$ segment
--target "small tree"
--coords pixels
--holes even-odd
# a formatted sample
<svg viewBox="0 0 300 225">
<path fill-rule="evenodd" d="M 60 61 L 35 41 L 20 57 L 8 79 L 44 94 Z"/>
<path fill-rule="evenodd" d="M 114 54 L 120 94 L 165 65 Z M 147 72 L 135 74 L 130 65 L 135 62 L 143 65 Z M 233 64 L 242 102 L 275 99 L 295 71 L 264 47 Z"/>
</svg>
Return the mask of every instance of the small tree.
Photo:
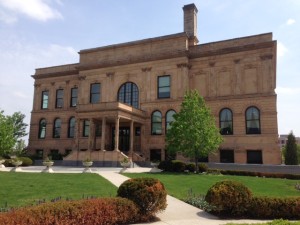
<svg viewBox="0 0 300 225">
<path fill-rule="evenodd" d="M 14 136 L 14 128 L 12 124 L 4 114 L 4 112 L 2 111 L 0 111 L 0 156 L 3 156 L 7 154 L 11 151 L 14 146 L 16 142 L 16 140 Z"/>
<path fill-rule="evenodd" d="M 218 148 L 222 141 L 222 138 L 219 132 L 219 130 L 216 126 L 214 118 L 211 114 L 209 108 L 205 105 L 205 101 L 199 94 L 195 89 L 186 93 L 184 97 L 184 101 L 182 103 L 180 112 L 174 115 L 175 121 L 171 123 L 171 127 L 168 131 L 166 137 L 167 151 L 173 153 L 182 152 L 186 157 L 194 158 L 197 172 L 199 171 L 198 164 L 198 159 L 201 157 L 207 157 L 209 153 L 214 152 Z"/>
<path fill-rule="evenodd" d="M 298 161 L 297 148 L 296 140 L 294 135 L 293 132 L 290 132 L 289 136 L 288 134 L 288 139 L 286 145 L 285 164 L 288 165 L 298 165 Z"/>
</svg>

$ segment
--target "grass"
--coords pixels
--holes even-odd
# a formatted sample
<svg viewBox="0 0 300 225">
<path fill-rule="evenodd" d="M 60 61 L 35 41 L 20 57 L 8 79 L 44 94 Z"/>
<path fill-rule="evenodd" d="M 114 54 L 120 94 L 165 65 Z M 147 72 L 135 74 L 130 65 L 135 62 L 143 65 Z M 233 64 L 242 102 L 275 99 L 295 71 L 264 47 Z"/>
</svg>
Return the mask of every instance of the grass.
<svg viewBox="0 0 300 225">
<path fill-rule="evenodd" d="M 282 197 L 299 197 L 300 191 L 295 189 L 295 184 L 300 182 L 297 180 L 278 179 L 272 178 L 265 178 L 242 176 L 216 175 L 207 175 L 187 174 L 165 173 L 160 173 L 156 174 L 152 173 L 141 173 L 143 174 L 126 173 L 125 175 L 132 178 L 143 177 L 151 177 L 159 179 L 165 186 L 167 190 L 168 194 L 182 200 L 186 199 L 188 191 L 192 189 L 193 193 L 197 195 L 205 195 L 210 187 L 217 182 L 228 179 L 238 181 L 246 185 L 252 192 L 254 196 Z"/>
<path fill-rule="evenodd" d="M 0 172 L 0 208 L 8 204 L 9 207 L 22 206 L 33 204 L 40 200 L 50 201 L 52 199 L 59 197 L 73 199 L 80 199 L 84 196 L 90 196 L 105 197 L 116 196 L 117 188 L 108 181 L 97 174 L 64 174 L 20 173 Z"/>
</svg>

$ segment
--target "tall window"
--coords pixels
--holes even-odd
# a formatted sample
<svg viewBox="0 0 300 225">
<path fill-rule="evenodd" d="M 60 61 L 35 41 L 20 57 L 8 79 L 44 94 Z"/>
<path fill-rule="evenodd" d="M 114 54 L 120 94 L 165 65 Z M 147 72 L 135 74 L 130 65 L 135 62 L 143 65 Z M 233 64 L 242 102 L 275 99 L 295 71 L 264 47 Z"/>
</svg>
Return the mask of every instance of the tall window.
<svg viewBox="0 0 300 225">
<path fill-rule="evenodd" d="M 175 120 L 173 116 L 177 113 L 173 110 L 169 110 L 166 114 L 166 122 L 165 120 L 166 126 L 166 133 L 169 128 L 170 130 L 171 124 L 174 120 Z"/>
<path fill-rule="evenodd" d="M 220 133 L 223 135 L 232 135 L 233 133 L 233 120 L 232 111 L 230 109 L 226 108 L 225 108 L 221 110 L 219 116 L 220 129 Z"/>
<path fill-rule="evenodd" d="M 93 83 L 95 84 L 91 84 L 90 89 L 90 103 L 99 103 L 100 101 L 100 90 L 101 86 L 100 83 Z"/>
<path fill-rule="evenodd" d="M 258 108 L 252 106 L 247 109 L 245 114 L 246 120 L 246 134 L 259 134 L 261 133 L 260 122 L 260 112 Z"/>
<path fill-rule="evenodd" d="M 61 134 L 61 119 L 57 118 L 57 120 L 56 118 L 54 122 L 53 133 L 53 138 L 60 138 Z"/>
<path fill-rule="evenodd" d="M 56 92 L 56 108 L 62 108 L 63 106 L 63 92 L 64 94 L 63 89 L 58 89 Z"/>
<path fill-rule="evenodd" d="M 83 128 L 83 135 L 84 137 L 88 137 L 90 132 L 90 121 L 88 120 L 84 120 L 83 125 L 84 125 Z"/>
<path fill-rule="evenodd" d="M 46 135 L 46 121 L 45 119 L 41 119 L 39 123 L 39 133 L 38 138 L 40 139 L 44 139 Z"/>
<path fill-rule="evenodd" d="M 78 93 L 78 88 L 72 88 L 71 91 L 71 97 L 70 106 L 72 107 L 76 107 L 77 103 Z"/>
<path fill-rule="evenodd" d="M 41 108 L 44 109 L 48 109 L 49 94 L 49 91 L 43 91 L 42 93 L 42 97 Z"/>
<path fill-rule="evenodd" d="M 164 76 L 159 76 L 158 79 L 158 98 L 170 98 L 170 76 L 168 75 Z"/>
<path fill-rule="evenodd" d="M 120 87 L 118 94 L 118 101 L 132 106 L 135 108 L 138 108 L 139 100 L 139 91 L 137 85 L 131 82 L 128 82 L 124 84 Z"/>
<path fill-rule="evenodd" d="M 160 111 L 155 111 L 152 113 L 152 117 L 151 122 L 152 123 L 151 130 L 151 134 L 154 135 L 158 135 L 162 134 L 162 115 Z"/>
<path fill-rule="evenodd" d="M 70 138 L 74 138 L 75 134 L 75 129 L 76 119 L 73 117 L 71 117 L 69 121 L 68 132 L 68 137 Z"/>
</svg>

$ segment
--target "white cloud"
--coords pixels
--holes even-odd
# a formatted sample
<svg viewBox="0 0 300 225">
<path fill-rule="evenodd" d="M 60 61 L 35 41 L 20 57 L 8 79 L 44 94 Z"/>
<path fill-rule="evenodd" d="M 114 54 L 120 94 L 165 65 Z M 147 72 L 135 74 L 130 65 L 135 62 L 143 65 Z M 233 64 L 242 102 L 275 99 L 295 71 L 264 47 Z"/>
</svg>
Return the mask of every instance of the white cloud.
<svg viewBox="0 0 300 225">
<path fill-rule="evenodd" d="M 290 20 L 289 18 L 286 22 L 286 25 L 291 25 L 295 23 L 296 21 L 295 20 L 290 18 Z"/>
<path fill-rule="evenodd" d="M 300 88 L 296 88 L 282 87 L 277 87 L 276 89 L 276 93 L 278 94 L 287 95 L 291 95 L 300 94 Z"/>
<path fill-rule="evenodd" d="M 23 14 L 33 19 L 41 21 L 46 21 L 52 19 L 59 19 L 63 18 L 61 14 L 55 9 L 51 8 L 50 6 L 46 4 L 44 0 L 0 0 L 0 5 L 1 5 L 12 13 L 15 14 Z M 2 21 L 6 21 L 4 20 L 2 19 Z"/>
<path fill-rule="evenodd" d="M 288 51 L 288 50 L 283 43 L 279 42 L 277 44 L 277 55 L 280 57 L 284 56 Z"/>
</svg>

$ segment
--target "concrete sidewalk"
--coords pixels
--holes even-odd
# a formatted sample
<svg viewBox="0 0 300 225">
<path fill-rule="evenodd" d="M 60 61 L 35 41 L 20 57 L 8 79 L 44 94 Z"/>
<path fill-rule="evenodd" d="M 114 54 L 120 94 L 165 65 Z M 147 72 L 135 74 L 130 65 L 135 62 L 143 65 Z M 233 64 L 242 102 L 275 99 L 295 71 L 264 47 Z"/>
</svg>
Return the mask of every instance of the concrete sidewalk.
<svg viewBox="0 0 300 225">
<path fill-rule="evenodd" d="M 156 215 L 160 220 L 160 221 L 149 223 L 140 223 L 139 225 L 200 225 L 219 225 L 229 223 L 231 222 L 236 223 L 257 223 L 265 221 L 251 220 L 221 220 L 216 217 L 209 214 L 200 209 L 199 209 L 188 204 L 173 197 L 168 195 L 167 198 L 167 206 L 166 210 Z M 103 167 L 99 168 L 92 167 L 92 172 L 98 174 L 108 180 L 113 184 L 118 187 L 125 181 L 130 178 L 120 174 L 121 168 L 111 168 Z M 83 168 L 77 167 L 72 167 L 52 166 L 54 173 L 82 173 Z M 22 172 L 40 172 L 46 167 L 38 166 L 32 166 L 28 167 L 22 167 Z M 143 168 L 131 168 L 126 170 L 126 172 L 135 173 L 150 172 L 151 168 Z M 0 171 L 10 171 L 12 168 L 0 168 Z"/>
</svg>

